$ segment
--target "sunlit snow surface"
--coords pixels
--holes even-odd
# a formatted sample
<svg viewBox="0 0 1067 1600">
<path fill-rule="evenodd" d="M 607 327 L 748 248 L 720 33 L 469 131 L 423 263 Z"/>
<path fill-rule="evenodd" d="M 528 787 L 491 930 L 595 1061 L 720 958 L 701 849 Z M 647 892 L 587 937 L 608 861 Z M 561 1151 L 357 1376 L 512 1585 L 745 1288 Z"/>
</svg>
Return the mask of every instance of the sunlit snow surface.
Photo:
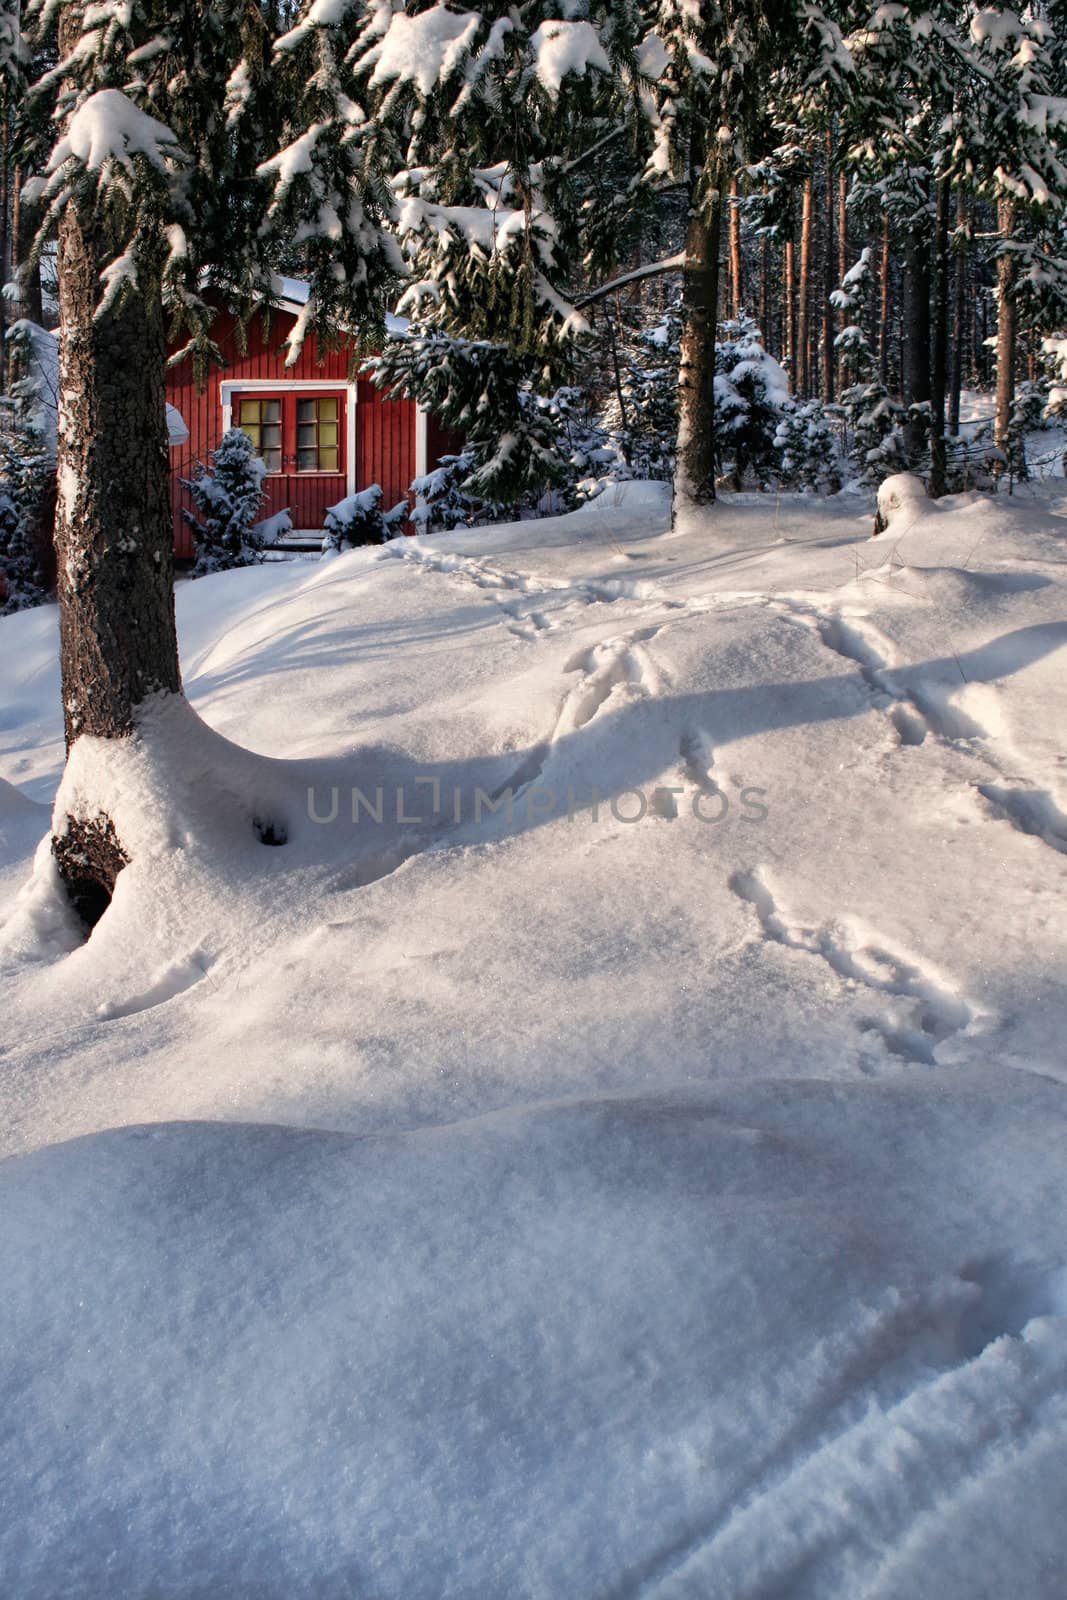
<svg viewBox="0 0 1067 1600">
<path fill-rule="evenodd" d="M 1061 1597 L 1067 1561 L 1067 962 L 1067 743 L 1064 739 L 1067 525 L 1062 487 L 898 506 L 877 541 L 866 502 L 741 497 L 673 536 L 660 489 L 631 485 L 574 516 L 224 574 L 177 588 L 184 670 L 192 707 L 150 705 L 138 740 L 116 753 L 81 742 L 65 790 L 106 804 L 134 854 L 105 921 L 79 945 L 40 850 L 62 762 L 53 609 L 0 622 L 0 1132 L 0 1590 L 21 1600 L 486 1597 Z"/>
</svg>

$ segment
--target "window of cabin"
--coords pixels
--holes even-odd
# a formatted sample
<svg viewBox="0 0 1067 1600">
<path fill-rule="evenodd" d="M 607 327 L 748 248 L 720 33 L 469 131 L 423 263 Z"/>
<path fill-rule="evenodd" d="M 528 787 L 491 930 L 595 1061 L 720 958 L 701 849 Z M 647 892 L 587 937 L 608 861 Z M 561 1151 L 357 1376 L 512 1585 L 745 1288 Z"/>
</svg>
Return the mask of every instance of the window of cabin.
<svg viewBox="0 0 1067 1600">
<path fill-rule="evenodd" d="M 279 395 L 235 395 L 233 405 L 235 424 L 249 437 L 256 452 L 265 463 L 269 474 L 294 473 L 343 474 L 345 470 L 344 451 L 344 397 L 334 394 L 307 394 L 293 391 Z"/>
<path fill-rule="evenodd" d="M 336 396 L 298 398 L 296 404 L 297 428 L 297 470 L 338 472 L 340 460 L 339 417 L 339 402 Z"/>
<path fill-rule="evenodd" d="M 238 414 L 238 426 L 249 437 L 257 454 L 264 462 L 269 473 L 280 473 L 282 469 L 282 433 L 283 427 L 281 399 L 243 398 L 239 401 Z"/>
</svg>

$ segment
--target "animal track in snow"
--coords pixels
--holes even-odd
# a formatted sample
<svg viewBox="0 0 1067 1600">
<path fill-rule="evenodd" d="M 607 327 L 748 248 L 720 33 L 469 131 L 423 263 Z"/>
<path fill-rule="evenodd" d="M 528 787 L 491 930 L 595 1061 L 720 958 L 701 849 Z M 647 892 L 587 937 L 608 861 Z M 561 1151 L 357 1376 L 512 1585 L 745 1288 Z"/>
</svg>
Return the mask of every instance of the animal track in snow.
<svg viewBox="0 0 1067 1600">
<path fill-rule="evenodd" d="M 874 695 L 888 702 L 888 716 L 901 745 L 912 747 L 923 744 L 928 734 L 949 742 L 988 739 L 990 731 L 960 703 L 967 697 L 973 703 L 975 686 L 961 681 L 959 693 L 935 681 L 914 681 L 902 686 L 895 678 L 901 670 L 892 642 L 862 613 L 822 612 L 800 600 L 778 602 L 776 608 L 784 615 L 815 632 L 826 647 L 845 660 L 859 667 L 861 676 Z"/>
<path fill-rule="evenodd" d="M 976 1297 L 961 1319 L 958 1336 L 961 1358 L 970 1360 L 1001 1338 L 1019 1337 L 1030 1322 L 1038 1317 L 1067 1316 L 1067 1266 L 1014 1261 L 1009 1258 L 989 1260 L 968 1265 L 961 1274 L 965 1282 L 975 1287 Z"/>
<path fill-rule="evenodd" d="M 689 602 L 674 599 L 646 580 L 634 579 L 591 578 L 574 581 L 504 570 L 493 565 L 488 559 L 406 546 L 393 552 L 392 543 L 386 547 L 386 554 L 428 570 L 462 578 L 485 590 L 509 592 L 530 596 L 553 595 L 580 605 L 613 604 L 622 600 L 647 602 L 673 609 L 689 609 Z M 520 614 L 517 604 L 498 601 L 503 609 L 513 615 Z"/>
<path fill-rule="evenodd" d="M 1067 854 L 1067 817 L 1047 790 L 1032 788 L 1010 788 L 981 782 L 975 786 L 992 814 L 998 819 L 1007 821 L 1019 832 L 1036 837 L 1060 853 Z"/>
<path fill-rule="evenodd" d="M 714 763 L 714 749 L 709 735 L 700 727 L 686 732 L 681 741 L 679 751 L 683 772 L 688 781 L 705 793 L 718 788 L 710 776 Z"/>
<path fill-rule="evenodd" d="M 161 1005 L 190 989 L 205 977 L 212 963 L 210 958 L 201 951 L 194 951 L 189 956 L 168 964 L 159 971 L 146 989 L 124 1001 L 110 1001 L 97 1006 L 96 1015 L 99 1021 L 111 1021 L 138 1014 Z"/>
<path fill-rule="evenodd" d="M 975 1010 L 916 963 L 850 931 L 846 923 L 829 923 L 814 928 L 791 922 L 783 915 L 758 868 L 734 874 L 728 882 L 732 892 L 754 908 L 765 939 L 819 958 L 845 982 L 909 1004 L 903 1026 L 872 1018 L 867 1027 L 880 1036 L 890 1052 L 909 1060 L 935 1065 L 937 1045 L 968 1028 L 976 1019 Z"/>
<path fill-rule="evenodd" d="M 902 746 L 922 745 L 928 734 L 948 743 L 963 743 L 1005 782 L 981 782 L 974 785 L 992 817 L 1009 822 L 1017 831 L 1035 837 L 1061 854 L 1067 854 L 1067 817 L 1052 793 L 1035 781 L 1019 785 L 1018 779 L 1007 775 L 1002 764 L 1006 731 L 995 686 L 981 682 L 963 682 L 957 690 L 935 681 L 916 681 L 902 688 L 894 680 L 891 643 L 873 625 L 858 618 L 818 612 L 804 603 L 790 601 L 784 613 L 816 630 L 827 647 L 858 665 L 865 682 L 873 690 L 893 699 L 887 713 Z M 989 747 L 977 747 L 975 741 L 997 740 L 1002 740 L 1001 761 Z"/>
<path fill-rule="evenodd" d="M 661 685 L 660 674 L 644 647 L 661 629 L 655 625 L 584 648 L 568 659 L 563 669 L 566 673 L 580 672 L 582 677 L 566 692 L 549 737 L 533 748 L 507 780 L 494 791 L 493 798 L 497 799 L 509 789 L 516 794 L 538 779 L 543 771 L 552 747 L 561 739 L 586 727 L 612 697 L 642 698 L 658 693 Z"/>
</svg>

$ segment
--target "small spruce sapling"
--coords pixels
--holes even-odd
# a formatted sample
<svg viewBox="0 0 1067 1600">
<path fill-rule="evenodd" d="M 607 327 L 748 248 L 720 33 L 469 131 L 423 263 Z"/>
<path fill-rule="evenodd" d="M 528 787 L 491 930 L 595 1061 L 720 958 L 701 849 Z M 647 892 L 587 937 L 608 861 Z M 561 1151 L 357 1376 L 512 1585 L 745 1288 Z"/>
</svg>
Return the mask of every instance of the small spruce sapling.
<svg viewBox="0 0 1067 1600">
<path fill-rule="evenodd" d="M 409 517 L 418 534 L 453 531 L 456 527 L 472 527 L 491 507 L 464 492 L 463 485 L 473 468 L 473 459 L 468 453 L 444 455 L 432 471 L 413 480 L 409 490 L 416 498 L 416 504 Z"/>
<path fill-rule="evenodd" d="M 743 315 L 722 325 L 722 338 L 715 346 L 716 366 L 715 394 L 719 441 L 723 456 L 731 462 L 734 487 L 740 488 L 746 476 L 752 476 L 762 488 L 776 476 L 775 443 L 780 419 L 790 400 L 785 372 L 763 346 L 759 328 L 752 319 Z"/>
<path fill-rule="evenodd" d="M 198 515 L 184 510 L 184 518 L 193 531 L 197 554 L 192 576 L 201 576 L 210 572 L 253 564 L 263 560 L 262 541 L 255 528 L 264 499 L 265 464 L 255 454 L 252 442 L 241 429 L 229 429 L 211 455 L 211 470 L 198 462 L 193 479 L 181 481 L 192 497 Z"/>
<path fill-rule="evenodd" d="M 0 433 L 0 615 L 43 603 L 48 598 L 47 580 L 42 554 L 45 520 L 54 513 L 55 462 L 42 447 L 39 434 L 29 426 L 17 425 Z"/>
<path fill-rule="evenodd" d="M 383 491 L 379 485 L 375 484 L 355 494 L 349 496 L 327 509 L 324 521 L 325 532 L 322 547 L 324 553 L 373 544 L 381 544 L 400 533 L 403 522 L 407 519 L 409 508 L 406 500 L 400 501 L 388 511 L 382 512 Z"/>
<path fill-rule="evenodd" d="M 850 319 L 833 342 L 841 360 L 844 387 L 840 407 L 850 439 L 850 455 L 862 483 L 874 485 L 890 474 L 901 471 L 905 464 L 902 429 L 905 413 L 876 375 L 876 363 L 863 328 L 865 309 L 874 285 L 869 248 L 863 249 L 860 258 L 844 276 L 841 287 L 830 294 L 831 305 Z"/>
</svg>

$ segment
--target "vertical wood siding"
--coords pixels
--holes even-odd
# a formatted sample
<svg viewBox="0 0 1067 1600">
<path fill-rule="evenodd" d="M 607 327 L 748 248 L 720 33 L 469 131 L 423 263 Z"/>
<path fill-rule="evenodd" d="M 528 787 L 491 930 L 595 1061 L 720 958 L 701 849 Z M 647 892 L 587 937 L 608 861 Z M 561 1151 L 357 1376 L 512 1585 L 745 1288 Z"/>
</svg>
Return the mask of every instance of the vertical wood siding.
<svg viewBox="0 0 1067 1600">
<path fill-rule="evenodd" d="M 356 430 L 357 488 L 362 488 L 378 483 L 383 491 L 383 507 L 388 510 L 405 498 L 409 500 L 408 488 L 415 475 L 415 408 L 412 402 L 387 398 L 368 381 L 360 378 L 357 389 Z"/>
<path fill-rule="evenodd" d="M 287 370 L 284 366 L 284 342 L 295 320 L 291 314 L 257 315 L 249 325 L 246 350 L 240 351 L 235 320 L 225 309 L 219 311 L 213 331 L 227 362 L 224 368 L 213 368 L 203 391 L 198 393 L 189 360 L 170 370 L 166 398 L 177 408 L 190 431 L 189 441 L 171 451 L 171 487 L 176 555 L 191 559 L 195 553 L 192 535 L 181 513 L 192 508 L 192 500 L 180 481 L 192 477 L 197 461 L 206 462 L 209 452 L 218 445 L 223 430 L 219 382 L 240 384 L 241 380 L 297 380 L 321 382 L 325 388 L 348 382 L 351 350 L 344 342 L 337 350 L 320 353 L 313 338 L 308 338 L 298 364 Z M 415 471 L 415 407 L 410 401 L 386 399 L 371 383 L 360 378 L 356 414 L 356 489 L 380 483 L 387 508 L 404 498 Z M 268 498 L 262 515 L 269 516 L 289 505 L 295 527 L 321 528 L 325 508 L 346 493 L 345 477 L 332 474 L 305 478 L 293 494 L 294 476 L 267 479 Z"/>
</svg>

